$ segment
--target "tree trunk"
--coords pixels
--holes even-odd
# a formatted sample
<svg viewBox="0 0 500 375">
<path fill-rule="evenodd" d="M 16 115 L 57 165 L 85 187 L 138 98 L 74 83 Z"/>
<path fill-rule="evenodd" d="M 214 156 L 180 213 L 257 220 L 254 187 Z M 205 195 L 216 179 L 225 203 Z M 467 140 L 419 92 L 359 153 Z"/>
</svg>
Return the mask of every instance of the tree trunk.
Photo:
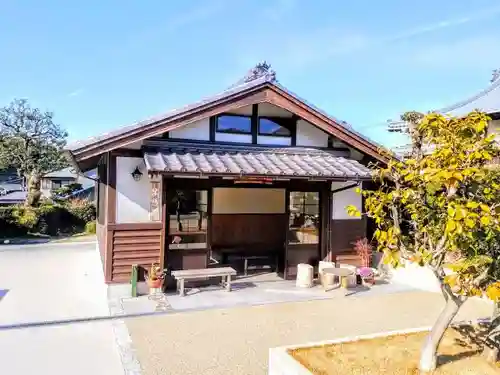
<svg viewBox="0 0 500 375">
<path fill-rule="evenodd" d="M 41 196 L 40 185 L 41 176 L 38 172 L 33 172 L 27 176 L 28 184 L 28 189 L 27 198 L 25 204 L 26 206 L 30 206 L 32 207 L 37 206 L 40 200 Z"/>
<path fill-rule="evenodd" d="M 425 341 L 421 354 L 419 367 L 421 372 L 431 372 L 437 367 L 437 351 L 440 343 L 448 327 L 458 312 L 464 301 L 452 295 L 447 295 L 446 304 L 439 317 L 433 326 L 431 331 Z"/>
<path fill-rule="evenodd" d="M 500 302 L 495 302 L 494 310 L 491 321 L 491 326 L 487 336 L 485 340 L 485 343 L 483 351 L 483 355 L 486 360 L 493 363 L 497 362 L 499 357 L 500 337 Z"/>
</svg>

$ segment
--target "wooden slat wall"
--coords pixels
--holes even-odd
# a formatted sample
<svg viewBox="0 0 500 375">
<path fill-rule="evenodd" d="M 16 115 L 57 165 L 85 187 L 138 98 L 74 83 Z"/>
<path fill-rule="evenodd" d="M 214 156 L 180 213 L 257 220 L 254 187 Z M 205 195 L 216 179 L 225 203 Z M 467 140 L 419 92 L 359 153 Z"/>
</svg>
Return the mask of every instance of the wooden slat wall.
<svg viewBox="0 0 500 375">
<path fill-rule="evenodd" d="M 131 274 L 131 265 L 136 264 L 141 265 L 147 268 L 151 266 L 151 264 L 160 262 L 161 232 L 161 223 L 148 223 L 146 224 L 115 224 L 113 229 L 107 233 L 112 235 L 112 282 L 129 282 Z"/>
<path fill-rule="evenodd" d="M 360 266 L 361 264 L 361 260 L 354 251 L 354 243 L 356 240 L 367 236 L 367 229 L 366 220 L 363 218 L 359 220 L 332 220 L 331 225 L 330 250 L 332 253 L 332 257 L 336 262 Z"/>
</svg>

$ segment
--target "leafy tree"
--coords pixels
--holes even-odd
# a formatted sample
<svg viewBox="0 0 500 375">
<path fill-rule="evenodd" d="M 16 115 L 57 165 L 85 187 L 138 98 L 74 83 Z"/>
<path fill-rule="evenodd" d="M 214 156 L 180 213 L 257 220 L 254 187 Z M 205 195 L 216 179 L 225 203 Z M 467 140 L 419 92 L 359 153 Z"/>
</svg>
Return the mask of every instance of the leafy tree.
<svg viewBox="0 0 500 375">
<path fill-rule="evenodd" d="M 424 344 L 421 355 L 420 366 L 421 371 L 433 371 L 437 362 L 437 349 L 445 332 L 467 297 L 486 295 L 494 301 L 500 301 L 500 283 L 498 279 L 498 239 L 500 234 L 500 173 L 492 165 L 492 160 L 500 155 L 500 149 L 494 141 L 494 135 L 487 135 L 489 117 L 474 111 L 464 118 L 449 118 L 436 114 L 423 116 L 414 112 L 407 115 L 405 120 L 411 122 L 410 132 L 413 145 L 411 155 L 402 160 L 392 159 L 385 168 L 375 171 L 379 189 L 362 191 L 365 201 L 365 215 L 372 218 L 377 228 L 374 234 L 378 249 L 384 253 L 384 261 L 394 267 L 403 266 L 407 262 L 414 262 L 431 269 L 439 282 L 446 304 Z M 346 208 L 351 215 L 362 215 L 352 205 Z M 433 145 L 432 149 L 424 149 L 425 145 Z"/>
<path fill-rule="evenodd" d="M 43 112 L 37 108 L 31 108 L 26 99 L 16 99 L 7 106 L 0 109 L 0 168 L 13 167 L 18 171 L 18 175 L 26 179 L 28 187 L 27 205 L 34 206 L 38 204 L 41 195 L 40 190 L 40 179 L 43 174 L 63 167 L 68 164 L 61 151 L 65 144 L 67 135 L 59 126 L 53 122 L 53 112 Z"/>
</svg>

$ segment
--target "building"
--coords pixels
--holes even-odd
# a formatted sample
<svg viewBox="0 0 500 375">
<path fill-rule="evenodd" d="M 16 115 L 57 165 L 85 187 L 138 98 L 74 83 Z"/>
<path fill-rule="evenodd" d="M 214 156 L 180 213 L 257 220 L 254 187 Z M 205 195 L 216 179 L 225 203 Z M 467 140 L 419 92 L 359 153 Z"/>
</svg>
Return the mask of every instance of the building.
<svg viewBox="0 0 500 375">
<path fill-rule="evenodd" d="M 77 174 L 73 167 L 68 167 L 45 174 L 41 179 L 40 183 L 42 196 L 46 198 L 52 197 L 55 189 L 75 183 L 82 185 L 82 189 L 76 191 L 66 196 L 60 198 L 68 198 L 72 197 L 83 198 L 92 200 L 95 199 L 95 181 L 92 173 L 95 171 L 91 171 L 85 175 Z M 0 205 L 7 205 L 20 204 L 26 201 L 27 192 L 22 178 L 17 177 L 17 173 L 11 169 L 0 174 Z"/>
<path fill-rule="evenodd" d="M 69 145 L 67 150 L 76 167 L 83 171 L 98 167 L 98 238 L 106 282 L 126 282 L 130 280 L 131 266 L 135 264 L 147 266 L 154 262 L 173 269 L 203 268 L 236 262 L 250 255 L 268 260 L 284 278 L 293 278 L 299 263 L 347 257 L 352 253 L 352 240 L 366 236 L 369 229 L 364 218 L 347 216 L 344 206 L 352 204 L 361 208 L 361 196 L 354 190 L 372 183 L 369 162 L 387 162 L 378 145 L 353 130 L 349 125 L 330 116 L 299 98 L 277 82 L 275 74 L 267 63 L 260 63 L 240 81 L 222 93 L 201 101 L 102 135 Z"/>
<path fill-rule="evenodd" d="M 489 131 L 499 134 L 498 138 L 500 141 L 500 69 L 493 70 L 493 75 L 488 86 L 478 93 L 464 100 L 444 108 L 428 111 L 456 117 L 465 116 L 474 110 L 478 110 L 487 114 L 492 118 L 489 127 Z M 408 124 L 403 121 L 398 121 L 388 120 L 388 131 L 393 132 L 408 133 Z M 397 154 L 404 155 L 410 151 L 412 145 L 404 145 L 394 149 Z"/>
</svg>

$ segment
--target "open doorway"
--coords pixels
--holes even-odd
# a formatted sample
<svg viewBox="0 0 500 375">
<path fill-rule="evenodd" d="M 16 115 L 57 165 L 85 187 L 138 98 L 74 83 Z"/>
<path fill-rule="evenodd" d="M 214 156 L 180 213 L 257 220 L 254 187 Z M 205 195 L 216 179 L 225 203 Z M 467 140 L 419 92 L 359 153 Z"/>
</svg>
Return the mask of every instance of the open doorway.
<svg viewBox="0 0 500 375">
<path fill-rule="evenodd" d="M 287 218 L 286 209 L 286 193 L 285 189 L 261 187 L 225 187 L 223 188 L 213 188 L 210 236 L 211 248 L 210 255 L 211 261 L 219 264 L 228 265 L 236 269 L 240 275 L 247 276 L 255 275 L 257 273 L 276 272 L 284 276 L 284 266 Z"/>
</svg>

